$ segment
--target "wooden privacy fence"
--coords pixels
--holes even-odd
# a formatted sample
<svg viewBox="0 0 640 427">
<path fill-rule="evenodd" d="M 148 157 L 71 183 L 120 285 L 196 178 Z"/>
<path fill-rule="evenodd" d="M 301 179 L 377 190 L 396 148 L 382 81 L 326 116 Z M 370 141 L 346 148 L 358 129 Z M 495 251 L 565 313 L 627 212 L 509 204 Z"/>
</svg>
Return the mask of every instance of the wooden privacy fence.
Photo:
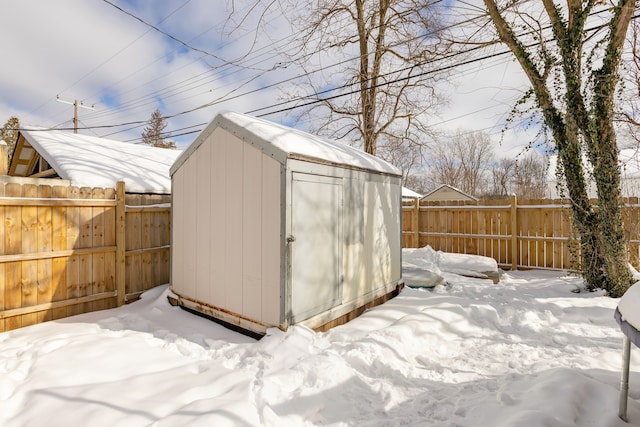
<svg viewBox="0 0 640 427">
<path fill-rule="evenodd" d="M 570 206 L 563 200 L 532 200 L 518 201 L 515 196 L 507 200 L 475 202 L 404 202 L 402 212 L 402 243 L 404 248 L 429 247 L 446 252 L 481 255 L 493 258 L 502 266 L 513 269 L 522 268 L 574 269 L 578 249 L 577 240 L 573 233 Z M 637 198 L 629 198 L 623 208 L 623 213 L 631 263 L 638 267 L 640 256 L 640 234 L 639 230 L 640 208 Z"/>
<path fill-rule="evenodd" d="M 169 282 L 170 196 L 144 195 L 125 195 L 124 183 L 118 183 L 117 190 L 100 188 L 73 187 L 66 181 L 54 180 L 5 178 L 0 184 L 0 218 L 4 221 L 0 231 L 0 332 L 45 321 L 117 306 L 136 298 L 145 290 Z"/>
</svg>

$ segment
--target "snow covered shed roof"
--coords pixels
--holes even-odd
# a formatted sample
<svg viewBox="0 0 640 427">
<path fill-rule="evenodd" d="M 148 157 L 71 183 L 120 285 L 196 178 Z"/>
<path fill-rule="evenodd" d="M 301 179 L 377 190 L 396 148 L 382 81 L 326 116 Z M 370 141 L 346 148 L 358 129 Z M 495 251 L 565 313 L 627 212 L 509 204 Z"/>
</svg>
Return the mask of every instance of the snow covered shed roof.
<svg viewBox="0 0 640 427">
<path fill-rule="evenodd" d="M 255 146 L 275 159 L 284 164 L 288 158 L 304 160 L 315 163 L 321 163 L 353 168 L 400 177 L 401 173 L 397 168 L 383 160 L 340 142 L 324 138 L 282 125 L 236 112 L 225 112 L 216 116 L 198 136 L 193 142 L 178 158 L 172 167 L 170 172 L 172 176 L 189 157 L 217 128 L 221 128 L 233 134 L 237 137 Z"/>
<path fill-rule="evenodd" d="M 127 193 L 160 194 L 171 194 L 170 167 L 182 151 L 159 148 L 141 144 L 135 144 L 54 130 L 32 128 L 20 131 L 17 147 L 12 158 L 9 175 L 18 176 L 32 176 L 38 155 L 45 160 L 60 178 L 68 180 L 75 186 L 115 188 L 118 181 L 124 181 Z"/>
</svg>

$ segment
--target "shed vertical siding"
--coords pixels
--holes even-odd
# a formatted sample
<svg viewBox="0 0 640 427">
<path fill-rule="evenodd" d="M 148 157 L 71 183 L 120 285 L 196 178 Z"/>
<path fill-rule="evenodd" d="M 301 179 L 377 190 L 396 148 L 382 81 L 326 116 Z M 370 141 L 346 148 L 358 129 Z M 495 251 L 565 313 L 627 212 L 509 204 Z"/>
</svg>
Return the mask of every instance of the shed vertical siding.
<svg viewBox="0 0 640 427">
<path fill-rule="evenodd" d="M 363 208 L 365 204 L 365 181 L 361 179 L 357 179 L 352 172 L 352 178 L 345 183 L 344 216 L 350 220 L 344 222 L 344 242 L 343 259 L 345 283 L 343 289 L 345 301 L 349 301 L 365 293 L 366 283 L 366 277 L 365 264 L 363 261 L 365 245 L 365 239 L 364 220 L 365 216 Z"/>
<path fill-rule="evenodd" d="M 197 193 L 196 179 L 197 175 L 196 171 L 197 163 L 195 157 L 191 157 L 186 161 L 184 170 L 183 197 L 183 203 L 185 207 L 182 218 L 185 223 L 184 233 L 183 237 L 185 241 L 183 249 L 183 291 L 191 295 L 197 295 L 196 280 L 196 276 L 197 260 L 196 256 L 198 236 L 198 231 L 196 225 L 196 210 L 198 194 Z"/>
<path fill-rule="evenodd" d="M 231 139 L 229 134 L 224 132 L 219 142 L 216 138 L 215 143 L 224 143 L 226 147 L 227 161 L 227 190 L 225 208 L 226 206 L 226 230 L 227 260 L 224 277 L 225 287 L 227 291 L 225 308 L 241 314 L 243 310 L 243 290 L 242 285 L 243 257 L 243 240 L 244 236 L 242 212 L 245 208 L 244 204 L 243 189 L 244 170 L 243 165 L 243 143 L 237 140 Z"/>
<path fill-rule="evenodd" d="M 195 157 L 196 163 L 196 180 L 195 185 L 197 196 L 194 210 L 196 215 L 195 227 L 197 232 L 196 251 L 196 275 L 195 279 L 196 293 L 196 299 L 203 301 L 211 301 L 212 288 L 211 284 L 212 280 L 211 267 L 211 241 L 216 237 L 212 235 L 212 217 L 211 203 L 212 199 L 211 160 L 211 144 L 203 144 L 199 149 L 198 156 Z"/>
<path fill-rule="evenodd" d="M 219 307 L 252 319 L 277 326 L 280 322 L 280 269 L 281 167 L 280 163 L 222 129 L 217 129 L 197 149 L 173 175 L 175 231 L 173 245 L 173 264 L 172 287 L 178 293 L 215 307 Z"/>
<path fill-rule="evenodd" d="M 282 256 L 281 251 L 281 243 L 283 239 L 281 230 L 282 200 L 282 188 L 284 182 L 281 173 L 281 167 L 280 163 L 266 155 L 262 155 L 262 187 L 261 192 L 262 204 L 261 220 L 262 240 L 261 252 L 262 266 L 262 308 L 263 322 L 278 326 L 281 322 L 281 296 L 282 292 L 281 271 Z"/>
<path fill-rule="evenodd" d="M 243 144 L 243 181 L 242 194 L 243 198 L 242 205 L 242 254 L 243 266 L 241 276 L 243 301 L 242 314 L 253 319 L 262 319 L 262 261 L 261 257 L 262 251 L 262 223 L 261 219 L 262 207 L 262 169 L 261 152 L 247 144 Z M 265 198 L 270 197 L 266 193 Z"/>
<path fill-rule="evenodd" d="M 401 231 L 399 225 L 401 221 L 399 211 L 396 207 L 400 205 L 401 195 L 401 187 L 392 185 L 388 179 L 381 182 L 371 182 L 368 187 L 366 207 L 367 211 L 371 212 L 372 221 L 367 227 L 374 227 L 366 234 L 369 238 L 367 245 L 372 251 L 371 282 L 381 284 L 387 284 L 397 280 L 401 275 L 399 257 L 393 254 L 401 254 Z"/>
<path fill-rule="evenodd" d="M 345 213 L 344 268 L 345 274 L 344 301 L 350 301 L 375 290 L 398 281 L 401 276 L 401 261 L 399 256 L 401 249 L 399 218 L 400 188 L 399 183 L 392 183 L 392 178 L 380 176 L 368 176 L 353 174 L 345 199 Z"/>
<path fill-rule="evenodd" d="M 226 302 L 227 287 L 231 285 L 226 282 L 227 255 L 226 246 L 226 240 L 233 237 L 233 230 L 228 230 L 227 223 L 228 208 L 227 203 L 227 155 L 226 144 L 221 140 L 218 144 L 212 141 L 202 145 L 210 144 L 212 148 L 210 160 L 212 201 L 211 206 L 211 222 L 212 228 L 210 260 L 212 268 L 210 281 L 211 293 L 211 300 L 206 302 L 220 306 Z"/>
</svg>

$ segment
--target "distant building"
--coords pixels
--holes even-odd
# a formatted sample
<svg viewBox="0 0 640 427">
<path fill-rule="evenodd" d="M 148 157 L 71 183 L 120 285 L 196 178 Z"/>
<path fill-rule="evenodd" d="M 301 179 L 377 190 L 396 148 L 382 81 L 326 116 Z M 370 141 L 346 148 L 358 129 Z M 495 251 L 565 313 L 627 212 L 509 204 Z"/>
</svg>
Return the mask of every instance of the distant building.
<svg viewBox="0 0 640 427">
<path fill-rule="evenodd" d="M 446 184 L 442 184 L 442 185 L 432 191 L 421 198 L 421 201 L 479 201 L 476 197 L 470 195 L 452 186 Z"/>
</svg>

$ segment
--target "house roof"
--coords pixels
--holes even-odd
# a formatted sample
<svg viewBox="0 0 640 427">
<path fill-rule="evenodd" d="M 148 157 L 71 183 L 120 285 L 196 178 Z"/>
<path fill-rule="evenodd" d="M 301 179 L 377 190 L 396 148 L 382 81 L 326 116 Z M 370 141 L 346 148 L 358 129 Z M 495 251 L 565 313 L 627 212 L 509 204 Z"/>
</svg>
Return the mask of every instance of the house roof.
<svg viewBox="0 0 640 427">
<path fill-rule="evenodd" d="M 447 184 L 443 184 L 438 187 L 425 195 L 421 198 L 427 198 L 432 195 L 433 195 L 438 192 L 445 191 L 457 193 L 464 197 L 466 199 L 477 201 L 478 199 L 475 197 L 466 193 L 463 191 L 455 187 L 451 186 Z"/>
<path fill-rule="evenodd" d="M 178 150 L 166 149 L 140 144 L 135 144 L 54 130 L 32 128 L 28 130 L 20 130 L 17 146 L 11 161 L 10 176 L 29 176 L 38 153 L 62 179 L 69 180 L 73 186 L 101 187 L 115 188 L 118 181 L 124 181 L 127 193 L 171 194 L 171 184 L 169 169 L 181 152 Z"/>
<path fill-rule="evenodd" d="M 221 128 L 254 145 L 283 164 L 289 159 L 299 159 L 311 162 L 329 164 L 360 169 L 395 176 L 401 176 L 400 170 L 383 160 L 340 142 L 324 138 L 282 125 L 236 112 L 225 112 L 216 116 L 180 156 L 171 168 L 172 176 L 187 159 L 207 138 L 216 128 Z"/>
</svg>

